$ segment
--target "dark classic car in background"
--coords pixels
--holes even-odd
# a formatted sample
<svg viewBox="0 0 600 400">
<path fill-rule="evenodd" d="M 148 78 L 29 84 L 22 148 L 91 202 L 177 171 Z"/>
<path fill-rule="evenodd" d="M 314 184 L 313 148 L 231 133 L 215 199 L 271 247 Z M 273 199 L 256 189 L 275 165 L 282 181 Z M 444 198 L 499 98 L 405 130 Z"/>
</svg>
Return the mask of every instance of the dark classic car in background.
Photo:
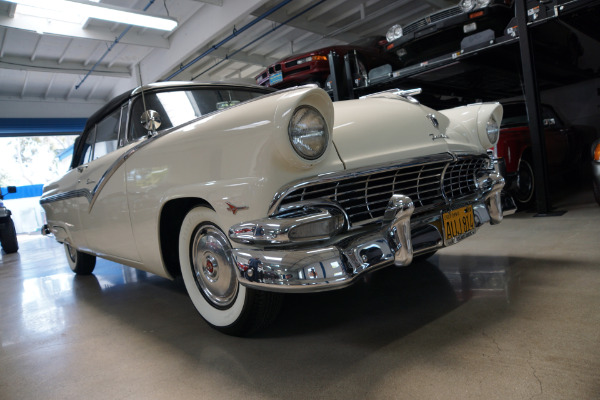
<svg viewBox="0 0 600 400">
<path fill-rule="evenodd" d="M 16 187 L 12 186 L 8 186 L 5 193 L 0 192 L 0 245 L 6 254 L 18 252 L 18 241 L 14 223 L 11 216 L 12 214 L 10 210 L 6 208 L 3 202 L 4 196 L 11 193 L 16 193 Z"/>
<path fill-rule="evenodd" d="M 504 35 L 504 31 L 514 14 L 512 6 L 513 0 L 460 0 L 456 6 L 437 11 L 403 26 L 397 24 L 388 29 L 386 36 L 388 43 L 386 47 L 387 52 L 396 55 L 405 66 L 430 60 L 436 57 L 483 44 L 488 44 L 496 38 Z"/>
<path fill-rule="evenodd" d="M 592 177 L 593 191 L 596 202 L 600 205 L 600 139 L 594 142 L 592 146 L 591 154 L 592 158 L 592 172 L 593 176 Z"/>
<path fill-rule="evenodd" d="M 407 266 L 415 256 L 424 257 L 476 234 L 481 225 L 499 223 L 510 209 L 502 209 L 501 194 L 504 183 L 499 164 L 487 150 L 497 142 L 503 107 L 497 103 L 481 103 L 437 111 L 422 105 L 405 91 L 395 90 L 378 93 L 360 99 L 333 103 L 326 91 L 311 85 L 276 91 L 261 86 L 170 82 L 147 85 L 117 97 L 90 118 L 81 137 L 76 141 L 71 168 L 62 178 L 45 186 L 41 202 L 47 214 L 47 228 L 64 247 L 70 268 L 77 274 L 91 274 L 98 256 L 169 278 L 182 277 L 191 300 L 204 319 L 213 327 L 229 334 L 245 335 L 262 328 L 272 321 L 281 306 L 281 292 L 310 292 L 345 288 L 370 271 L 389 266 Z"/>
<path fill-rule="evenodd" d="M 378 43 L 372 43 L 371 46 L 361 46 L 347 45 L 331 46 L 300 54 L 292 55 L 269 66 L 255 78 L 258 85 L 267 86 L 279 89 L 312 83 L 316 84 L 325 89 L 327 80 L 330 74 L 330 67 L 328 56 L 332 51 L 342 58 L 349 53 L 354 53 L 352 69 L 354 86 L 363 86 L 366 81 L 368 71 L 374 68 L 392 62 L 389 58 L 382 54 L 381 48 Z"/>
<path fill-rule="evenodd" d="M 497 155 L 504 159 L 506 167 L 507 190 L 513 197 L 520 209 L 524 209 L 532 205 L 535 200 L 535 185 L 533 167 L 530 130 L 526 107 L 524 102 L 503 103 L 504 109 L 504 115 L 501 127 L 500 137 L 496 146 Z M 556 176 L 560 174 L 570 174 L 574 177 L 581 171 L 580 167 L 584 153 L 584 147 L 588 149 L 590 133 L 584 126 L 567 126 L 550 105 L 543 104 L 541 108 L 543 121 L 549 173 Z"/>
</svg>

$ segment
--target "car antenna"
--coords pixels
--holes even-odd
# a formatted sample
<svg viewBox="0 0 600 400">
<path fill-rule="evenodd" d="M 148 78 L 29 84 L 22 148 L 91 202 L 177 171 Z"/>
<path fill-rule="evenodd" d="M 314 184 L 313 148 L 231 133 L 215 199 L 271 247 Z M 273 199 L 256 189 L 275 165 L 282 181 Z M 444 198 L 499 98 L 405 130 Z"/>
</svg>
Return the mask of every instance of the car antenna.
<svg viewBox="0 0 600 400">
<path fill-rule="evenodd" d="M 144 113 L 146 113 L 147 109 L 146 107 L 145 96 L 144 92 L 142 76 L 141 67 L 141 63 L 139 63 L 137 64 L 138 70 L 139 82 L 141 91 L 141 95 L 143 104 Z"/>
<path fill-rule="evenodd" d="M 140 83 L 141 94 L 143 105 L 144 111 L 140 121 L 144 127 L 148 132 L 148 138 L 155 136 L 157 134 L 157 130 L 161 124 L 161 120 L 160 116 L 157 111 L 151 110 L 147 110 L 146 102 L 141 71 L 141 66 L 138 62 L 138 72 Z"/>
</svg>

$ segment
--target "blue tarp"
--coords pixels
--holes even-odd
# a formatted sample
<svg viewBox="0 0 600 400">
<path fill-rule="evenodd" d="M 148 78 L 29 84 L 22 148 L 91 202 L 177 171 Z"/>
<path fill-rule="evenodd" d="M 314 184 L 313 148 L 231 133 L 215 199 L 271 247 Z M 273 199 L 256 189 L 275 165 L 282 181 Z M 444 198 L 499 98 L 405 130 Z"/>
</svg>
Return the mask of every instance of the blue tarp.
<svg viewBox="0 0 600 400">
<path fill-rule="evenodd" d="M 0 188 L 5 200 L 11 200 L 23 198 L 38 197 L 42 195 L 43 184 L 33 185 L 21 186 L 17 187 L 17 193 L 9 193 L 6 187 Z"/>
</svg>

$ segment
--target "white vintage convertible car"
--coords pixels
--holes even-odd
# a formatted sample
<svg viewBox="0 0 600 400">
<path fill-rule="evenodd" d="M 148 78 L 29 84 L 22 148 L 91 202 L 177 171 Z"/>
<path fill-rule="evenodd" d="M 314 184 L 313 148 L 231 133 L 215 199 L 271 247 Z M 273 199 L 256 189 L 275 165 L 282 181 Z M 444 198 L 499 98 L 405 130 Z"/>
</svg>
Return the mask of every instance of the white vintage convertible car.
<svg viewBox="0 0 600 400">
<path fill-rule="evenodd" d="M 68 263 L 76 274 L 91 274 L 98 256 L 172 279 L 181 275 L 190 297 L 202 317 L 215 328 L 233 335 L 247 335 L 267 325 L 278 312 L 283 292 L 309 292 L 343 288 L 365 273 L 390 265 L 407 266 L 415 256 L 423 257 L 474 234 L 481 225 L 499 223 L 504 216 L 499 194 L 504 184 L 497 161 L 486 151 L 497 142 L 502 112 L 500 104 L 476 104 L 440 111 L 425 107 L 412 97 L 416 92 L 396 90 L 374 94 L 361 99 L 332 103 L 326 92 L 312 85 L 275 92 L 263 87 L 229 84 L 176 83 L 150 84 L 117 97 L 90 118 L 82 135 L 76 142 L 71 168 L 62 179 L 45 186 L 41 202 L 47 214 L 47 231 L 65 246 Z"/>
</svg>

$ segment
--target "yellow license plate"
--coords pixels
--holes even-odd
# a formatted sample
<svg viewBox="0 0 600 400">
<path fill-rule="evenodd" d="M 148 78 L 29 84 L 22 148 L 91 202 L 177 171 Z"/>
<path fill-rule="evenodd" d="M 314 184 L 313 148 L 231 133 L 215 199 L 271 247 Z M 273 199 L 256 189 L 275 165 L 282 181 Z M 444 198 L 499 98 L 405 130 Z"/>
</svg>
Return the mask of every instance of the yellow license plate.
<svg viewBox="0 0 600 400">
<path fill-rule="evenodd" d="M 473 234 L 475 228 L 474 224 L 473 207 L 470 205 L 465 207 L 460 208 L 444 213 L 443 214 L 444 238 L 446 244 L 453 244 Z"/>
</svg>

